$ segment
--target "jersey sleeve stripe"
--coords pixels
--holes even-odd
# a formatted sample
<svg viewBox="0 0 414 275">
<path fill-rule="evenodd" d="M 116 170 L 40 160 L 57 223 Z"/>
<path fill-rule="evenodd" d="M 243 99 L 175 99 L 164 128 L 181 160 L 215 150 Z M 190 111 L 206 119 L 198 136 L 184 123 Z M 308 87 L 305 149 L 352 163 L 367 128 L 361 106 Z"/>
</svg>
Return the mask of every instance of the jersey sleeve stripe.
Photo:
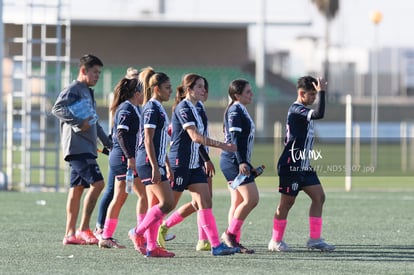
<svg viewBox="0 0 414 275">
<path fill-rule="evenodd" d="M 230 127 L 229 130 L 231 132 L 241 132 L 242 130 L 242 128 L 238 127 Z"/>
<path fill-rule="evenodd" d="M 185 129 L 191 126 L 195 126 L 195 122 L 191 121 L 192 122 L 188 122 L 184 124 L 183 125 L 183 129 Z"/>
<path fill-rule="evenodd" d="M 315 111 L 313 109 L 309 110 L 309 111 L 307 115 L 307 120 L 310 121 L 311 121 L 312 113 Z"/>
<path fill-rule="evenodd" d="M 129 126 L 125 125 L 119 125 L 118 124 L 117 129 L 122 129 L 129 130 Z"/>
</svg>

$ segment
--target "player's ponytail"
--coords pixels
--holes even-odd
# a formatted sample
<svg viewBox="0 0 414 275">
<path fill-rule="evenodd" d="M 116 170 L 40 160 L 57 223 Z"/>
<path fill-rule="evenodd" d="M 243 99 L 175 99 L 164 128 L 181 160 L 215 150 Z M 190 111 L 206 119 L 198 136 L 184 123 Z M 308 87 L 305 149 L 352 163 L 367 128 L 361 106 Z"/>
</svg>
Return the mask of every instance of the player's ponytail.
<svg viewBox="0 0 414 275">
<path fill-rule="evenodd" d="M 226 108 L 224 112 L 224 121 L 226 120 L 228 109 L 233 105 L 236 100 L 237 102 L 236 94 L 240 95 L 243 92 L 244 88 L 250 83 L 246 80 L 242 79 L 235 79 L 237 80 L 233 80 L 229 85 L 228 92 L 228 94 L 230 101 Z M 224 122 L 223 124 L 223 133 L 225 129 L 225 127 Z"/>
</svg>

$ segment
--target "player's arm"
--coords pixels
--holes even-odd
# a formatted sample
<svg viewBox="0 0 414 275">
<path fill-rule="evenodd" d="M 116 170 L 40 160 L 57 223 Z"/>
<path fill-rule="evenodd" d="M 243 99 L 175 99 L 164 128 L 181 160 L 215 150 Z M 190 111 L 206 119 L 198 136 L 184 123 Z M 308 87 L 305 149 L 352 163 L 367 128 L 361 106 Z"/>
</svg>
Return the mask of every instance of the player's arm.
<svg viewBox="0 0 414 275">
<path fill-rule="evenodd" d="M 199 150 L 199 154 L 201 158 L 204 162 L 210 161 L 210 158 L 206 150 L 204 145 L 200 145 Z"/>
<path fill-rule="evenodd" d="M 316 106 L 311 115 L 311 119 L 321 119 L 324 117 L 325 107 L 325 95 L 327 87 L 327 82 L 324 78 L 320 77 L 318 78 L 317 79 L 317 83 L 312 83 L 314 87 L 317 92 L 317 102 Z"/>
<path fill-rule="evenodd" d="M 200 145 L 199 150 L 199 154 L 204 163 L 205 169 L 208 176 L 213 176 L 215 173 L 215 169 L 214 165 L 211 161 L 209 156 L 206 150 L 204 145 Z"/>
<path fill-rule="evenodd" d="M 246 144 L 243 143 L 245 142 L 241 142 L 241 136 L 240 138 L 241 132 L 239 131 L 232 131 L 231 134 L 233 143 L 237 145 L 238 150 L 235 153 L 236 158 L 239 165 L 239 173 L 245 174 L 247 176 L 251 175 L 250 174 L 250 166 L 248 162 L 247 161 L 247 148 Z"/>
<path fill-rule="evenodd" d="M 234 144 L 227 144 L 210 138 L 199 134 L 194 125 L 190 125 L 185 128 L 185 129 L 192 141 L 203 145 L 218 148 L 227 151 L 234 152 L 237 150 L 237 146 Z"/>
<path fill-rule="evenodd" d="M 153 141 L 154 134 L 155 132 L 155 128 L 153 128 L 145 127 L 144 132 L 144 143 L 147 155 L 147 156 L 152 167 L 152 182 L 155 183 L 159 183 L 161 179 L 161 177 L 159 169 L 158 162 Z"/>
</svg>

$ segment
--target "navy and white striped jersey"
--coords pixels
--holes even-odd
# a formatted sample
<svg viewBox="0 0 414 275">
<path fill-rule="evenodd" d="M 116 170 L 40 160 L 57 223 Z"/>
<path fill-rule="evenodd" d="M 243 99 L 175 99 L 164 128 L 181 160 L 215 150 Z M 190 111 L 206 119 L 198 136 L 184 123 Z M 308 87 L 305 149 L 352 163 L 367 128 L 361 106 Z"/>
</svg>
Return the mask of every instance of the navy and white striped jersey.
<svg viewBox="0 0 414 275">
<path fill-rule="evenodd" d="M 160 102 L 154 99 L 150 99 L 144 106 L 142 112 L 141 127 L 140 131 L 138 149 L 136 155 L 136 163 L 144 164 L 149 162 L 145 148 L 144 139 L 145 128 L 151 128 L 155 130 L 153 138 L 153 142 L 159 166 L 165 166 L 167 151 L 168 142 L 169 138 L 167 133 L 169 122 L 168 116 L 164 108 Z"/>
<path fill-rule="evenodd" d="M 305 172 L 311 169 L 310 166 L 310 160 L 309 155 L 312 150 L 314 141 L 314 128 L 312 116 L 313 110 L 298 102 L 294 102 L 290 107 L 288 111 L 286 129 L 286 134 L 284 142 L 285 146 L 284 150 L 280 156 L 278 164 L 279 170 L 287 171 L 298 171 Z M 295 166 L 295 170 L 291 168 Z"/>
<path fill-rule="evenodd" d="M 201 101 L 198 101 L 196 105 L 196 108 L 202 120 L 204 126 L 204 130 L 203 135 L 205 136 L 209 136 L 208 127 L 208 120 L 204 105 L 203 104 Z"/>
<path fill-rule="evenodd" d="M 137 142 L 137 136 L 139 132 L 140 122 L 140 113 L 138 107 L 134 105 L 128 100 L 121 103 L 118 107 L 114 115 L 114 125 L 112 129 L 112 138 L 113 146 L 110 152 L 110 157 L 119 158 L 125 157 L 129 158 L 131 157 L 135 157 L 136 146 Z"/>
<path fill-rule="evenodd" d="M 236 158 L 238 163 L 250 163 L 254 144 L 255 126 L 254 122 L 248 112 L 245 106 L 236 101 L 234 104 L 229 107 L 225 116 L 224 121 L 224 125 L 225 143 L 232 143 L 237 145 L 237 152 L 233 153 L 226 151 L 222 151 L 221 157 Z"/>
<path fill-rule="evenodd" d="M 193 103 L 185 98 L 175 108 L 171 118 L 172 124 L 171 142 L 169 156 L 169 160 L 172 167 L 177 167 L 181 166 L 193 169 L 200 167 L 199 156 L 199 150 L 200 144 L 192 141 L 186 130 L 187 127 L 191 126 L 195 126 L 198 132 L 203 136 L 204 130 L 204 125 L 202 119 Z"/>
<path fill-rule="evenodd" d="M 204 131 L 203 135 L 207 137 L 209 137 L 208 120 L 206 112 L 204 105 L 201 101 L 198 101 L 196 105 L 196 107 L 197 111 L 201 118 L 204 126 Z M 209 147 L 204 145 L 203 147 L 206 153 L 208 154 L 209 152 Z M 202 161 L 201 163 L 203 163 Z"/>
</svg>

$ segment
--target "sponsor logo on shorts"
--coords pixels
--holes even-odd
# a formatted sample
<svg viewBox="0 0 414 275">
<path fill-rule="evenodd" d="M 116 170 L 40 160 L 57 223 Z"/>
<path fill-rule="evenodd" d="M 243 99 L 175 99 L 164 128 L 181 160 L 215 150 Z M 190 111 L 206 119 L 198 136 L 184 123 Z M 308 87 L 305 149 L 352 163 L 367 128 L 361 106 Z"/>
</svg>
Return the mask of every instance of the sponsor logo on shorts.
<svg viewBox="0 0 414 275">
<path fill-rule="evenodd" d="M 97 174 L 101 174 L 101 173 L 100 169 L 98 165 L 96 165 L 95 168 Z"/>
<path fill-rule="evenodd" d="M 299 185 L 296 181 L 291 184 L 291 188 L 293 191 L 297 191 L 298 189 Z"/>
<path fill-rule="evenodd" d="M 164 167 L 159 167 L 159 171 L 162 176 L 164 176 L 166 173 Z"/>
<path fill-rule="evenodd" d="M 175 184 L 178 186 L 182 185 L 183 183 L 183 178 L 181 177 L 177 177 L 175 180 Z"/>
</svg>

